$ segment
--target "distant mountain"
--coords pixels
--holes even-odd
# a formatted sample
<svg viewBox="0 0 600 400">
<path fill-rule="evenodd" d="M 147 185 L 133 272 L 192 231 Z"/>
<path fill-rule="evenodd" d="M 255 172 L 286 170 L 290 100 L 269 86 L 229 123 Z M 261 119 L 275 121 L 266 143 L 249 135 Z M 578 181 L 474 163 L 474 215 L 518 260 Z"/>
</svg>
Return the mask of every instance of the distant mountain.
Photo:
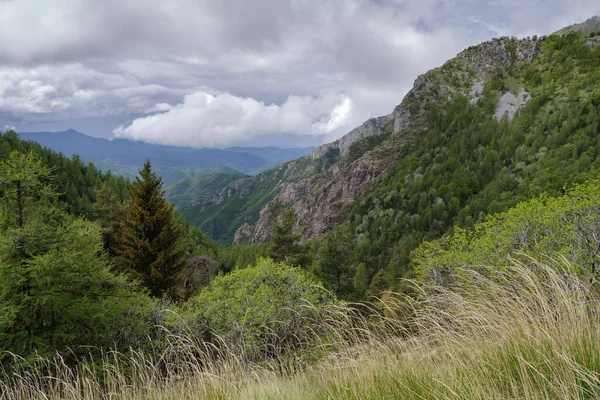
<svg viewBox="0 0 600 400">
<path fill-rule="evenodd" d="M 305 148 L 282 148 L 270 146 L 271 147 L 260 147 L 256 148 L 252 147 L 233 147 L 225 148 L 224 150 L 241 153 L 253 154 L 265 160 L 274 166 L 290 160 L 304 156 L 314 149 L 313 147 Z"/>
<path fill-rule="evenodd" d="M 166 146 L 122 139 L 105 139 L 92 137 L 73 130 L 58 132 L 26 132 L 18 134 L 22 139 L 37 142 L 44 146 L 68 156 L 79 155 L 83 160 L 93 162 L 103 170 L 110 170 L 114 173 L 133 178 L 145 160 L 149 159 L 157 172 L 167 184 L 193 176 L 203 175 L 208 173 L 245 174 L 255 174 L 302 154 L 308 153 L 311 149 L 246 148 L 221 149 L 209 148 L 198 149 L 185 147 Z"/>
</svg>

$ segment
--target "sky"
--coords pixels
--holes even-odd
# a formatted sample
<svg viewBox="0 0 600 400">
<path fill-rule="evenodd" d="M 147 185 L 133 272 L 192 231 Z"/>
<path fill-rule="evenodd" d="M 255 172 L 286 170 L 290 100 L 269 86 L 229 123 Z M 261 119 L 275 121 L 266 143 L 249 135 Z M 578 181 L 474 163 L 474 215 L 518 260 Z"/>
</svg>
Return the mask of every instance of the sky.
<svg viewBox="0 0 600 400">
<path fill-rule="evenodd" d="M 410 89 L 416 77 L 451 58 L 467 47 L 495 37 L 547 34 L 600 13 L 600 0 L 189 0 L 0 0 L 0 130 L 35 131 L 55 131 L 73 128 L 92 136 L 126 138 L 170 145 L 195 147 L 266 146 L 294 147 L 316 145 L 335 140 L 369 118 L 390 113 Z"/>
</svg>

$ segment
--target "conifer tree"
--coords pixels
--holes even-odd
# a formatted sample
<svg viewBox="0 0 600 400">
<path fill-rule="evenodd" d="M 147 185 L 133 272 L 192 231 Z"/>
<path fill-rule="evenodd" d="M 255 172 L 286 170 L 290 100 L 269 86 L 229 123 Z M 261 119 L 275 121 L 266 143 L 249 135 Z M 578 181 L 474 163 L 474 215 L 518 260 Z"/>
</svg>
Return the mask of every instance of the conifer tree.
<svg viewBox="0 0 600 400">
<path fill-rule="evenodd" d="M 301 235 L 293 232 L 293 226 L 296 219 L 294 211 L 290 208 L 284 215 L 282 223 L 276 223 L 274 227 L 274 233 L 272 239 L 272 246 L 270 251 L 270 255 L 273 260 L 277 262 L 284 262 L 290 265 L 302 265 L 307 263 L 306 256 L 306 247 L 300 244 L 299 242 Z"/>
<path fill-rule="evenodd" d="M 177 285 L 184 267 L 186 258 L 186 251 L 182 233 L 176 221 L 173 207 L 166 202 L 162 188 L 162 179 L 152 171 L 150 162 L 147 160 L 140 172 L 140 176 L 135 179 L 130 188 L 131 199 L 128 206 L 124 223 L 120 253 L 120 260 L 123 268 L 141 280 L 150 291 L 153 296 L 161 296 Z"/>
</svg>

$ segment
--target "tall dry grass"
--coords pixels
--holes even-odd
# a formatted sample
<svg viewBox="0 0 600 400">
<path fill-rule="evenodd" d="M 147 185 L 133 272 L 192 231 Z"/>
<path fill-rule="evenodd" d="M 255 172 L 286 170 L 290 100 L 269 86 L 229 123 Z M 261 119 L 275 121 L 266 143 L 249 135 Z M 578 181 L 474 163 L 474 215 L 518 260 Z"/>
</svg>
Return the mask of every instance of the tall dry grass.
<svg viewBox="0 0 600 400">
<path fill-rule="evenodd" d="M 410 399 L 600 399 L 600 347 L 598 294 L 592 285 L 577 278 L 566 262 L 551 264 L 563 266 L 557 269 L 529 259 L 522 261 L 514 261 L 506 268 L 492 270 L 488 268 L 466 269 L 458 272 L 452 288 L 416 285 L 421 295 L 415 300 L 387 296 L 383 311 L 376 316 L 365 316 L 349 308 L 339 309 L 352 324 L 339 333 L 338 349 L 311 366 L 300 369 L 291 361 L 274 368 L 274 364 L 248 365 L 240 355 L 224 346 L 214 346 L 186 337 L 173 337 L 171 351 L 159 359 L 150 359 L 142 353 L 120 354 L 108 353 L 92 367 L 83 365 L 76 369 L 69 368 L 59 359 L 42 361 L 38 372 L 25 372 L 27 368 L 3 378 L 0 399 L 58 398 L 65 399 L 199 399 L 209 398 L 326 399 L 334 398 L 365 399 L 405 398 Z"/>
</svg>

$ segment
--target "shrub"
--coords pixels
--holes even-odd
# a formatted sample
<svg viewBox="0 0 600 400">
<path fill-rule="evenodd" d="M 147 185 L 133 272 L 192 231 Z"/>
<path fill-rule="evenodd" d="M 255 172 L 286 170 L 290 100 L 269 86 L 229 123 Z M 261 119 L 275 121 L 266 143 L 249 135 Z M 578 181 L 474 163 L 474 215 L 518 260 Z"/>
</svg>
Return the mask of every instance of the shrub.
<svg viewBox="0 0 600 400">
<path fill-rule="evenodd" d="M 219 276 L 188 303 L 184 310 L 184 315 L 192 327 L 201 327 L 205 324 L 233 351 L 243 353 L 245 358 L 250 361 L 263 360 L 275 360 L 293 352 L 298 357 L 303 358 L 310 355 L 295 351 L 304 348 L 308 351 L 317 351 L 316 341 L 333 344 L 329 333 L 343 321 L 336 317 L 337 304 L 333 296 L 319 286 L 317 282 L 306 276 L 300 269 L 292 267 L 263 258 L 253 267 L 237 270 L 225 276 Z"/>
</svg>

